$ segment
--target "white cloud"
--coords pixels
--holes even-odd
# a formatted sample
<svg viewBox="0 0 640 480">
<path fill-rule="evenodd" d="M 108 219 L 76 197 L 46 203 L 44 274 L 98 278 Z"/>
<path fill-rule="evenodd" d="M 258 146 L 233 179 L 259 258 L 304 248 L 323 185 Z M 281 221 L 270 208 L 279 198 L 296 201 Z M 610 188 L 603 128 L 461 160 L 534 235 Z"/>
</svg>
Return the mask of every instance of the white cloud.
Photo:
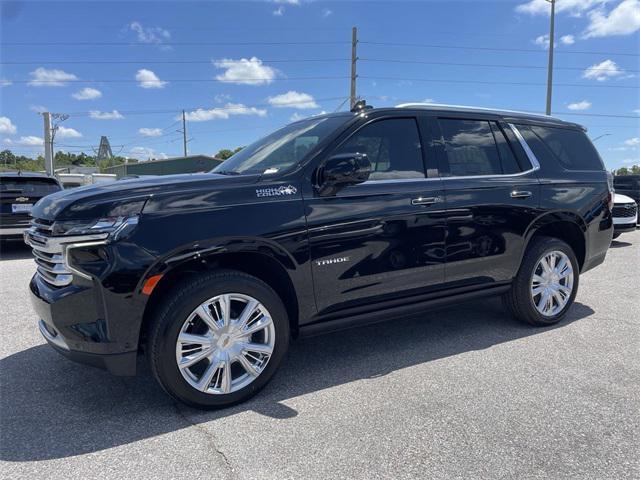
<svg viewBox="0 0 640 480">
<path fill-rule="evenodd" d="M 285 10 L 284 6 L 281 5 L 275 10 L 271 13 L 275 16 L 283 16 L 285 11 Z"/>
<path fill-rule="evenodd" d="M 32 86 L 45 86 L 54 87 L 65 86 L 68 81 L 77 80 L 77 76 L 59 69 L 48 69 L 40 67 L 28 74 L 32 77 L 28 84 Z"/>
<path fill-rule="evenodd" d="M 634 113 L 640 115 L 640 109 L 636 109 L 632 111 Z"/>
<path fill-rule="evenodd" d="M 281 4 L 296 5 L 300 5 L 300 0 L 273 0 L 273 3 Z"/>
<path fill-rule="evenodd" d="M 12 135 L 16 133 L 17 132 L 17 128 L 8 117 L 0 116 L 0 134 L 5 134 Z"/>
<path fill-rule="evenodd" d="M 58 129 L 57 130 L 55 136 L 57 138 L 78 138 L 82 137 L 82 134 L 76 130 L 72 128 L 65 127 L 61 125 L 56 128 Z"/>
<path fill-rule="evenodd" d="M 282 108 L 286 107 L 300 109 L 307 109 L 318 108 L 318 105 L 310 94 L 294 91 L 288 91 L 288 92 L 268 98 L 268 103 L 275 107 Z"/>
<path fill-rule="evenodd" d="M 537 36 L 533 43 L 537 45 L 544 46 L 542 47 L 548 48 L 550 43 L 548 34 L 543 34 L 545 35 Z M 555 42 L 554 45 L 555 47 Z"/>
<path fill-rule="evenodd" d="M 129 157 L 137 158 L 139 160 L 148 160 L 155 157 L 155 150 L 151 148 L 147 147 L 137 146 L 138 147 L 133 147 L 128 151 Z"/>
<path fill-rule="evenodd" d="M 585 69 L 582 76 L 587 79 L 594 79 L 601 82 L 613 78 L 622 76 L 625 72 L 613 61 L 609 59 L 597 64 L 595 64 Z"/>
<path fill-rule="evenodd" d="M 22 146 L 29 147 L 38 147 L 44 144 L 43 138 L 35 136 L 23 136 L 18 140 L 4 139 L 4 143 L 8 145 Z"/>
<path fill-rule="evenodd" d="M 295 122 L 301 120 L 305 118 L 307 118 L 307 116 L 299 113 L 297 112 L 295 112 L 295 113 L 291 115 L 289 119 L 291 122 Z"/>
<path fill-rule="evenodd" d="M 4 78 L 0 78 L 0 87 L 4 87 L 12 85 L 12 81 L 9 80 L 9 79 L 2 77 Z"/>
<path fill-rule="evenodd" d="M 207 121 L 218 119 L 227 119 L 235 115 L 252 115 L 262 117 L 266 116 L 267 112 L 265 109 L 259 109 L 255 107 L 249 107 L 242 104 L 228 103 L 223 107 L 219 107 L 211 109 L 204 109 L 200 108 L 190 112 L 186 112 L 185 117 L 186 120 L 194 122 Z M 176 119 L 181 119 L 181 115 L 180 117 L 176 117 Z"/>
<path fill-rule="evenodd" d="M 592 105 L 591 102 L 590 102 L 586 100 L 582 100 L 584 101 L 575 102 L 568 104 L 567 108 L 570 110 L 576 111 L 580 111 L 589 109 Z"/>
<path fill-rule="evenodd" d="M 87 87 L 80 90 L 72 94 L 72 97 L 78 100 L 89 100 L 96 99 L 102 97 L 102 92 L 94 88 Z"/>
<path fill-rule="evenodd" d="M 430 104 L 435 103 L 437 102 L 432 98 L 426 98 L 422 100 L 422 103 L 426 103 Z"/>
<path fill-rule="evenodd" d="M 138 131 L 139 134 L 143 136 L 150 137 L 154 137 L 161 136 L 163 132 L 161 128 L 140 128 Z"/>
<path fill-rule="evenodd" d="M 575 37 L 572 35 L 565 35 L 560 37 L 560 42 L 564 45 L 573 45 L 575 42 Z"/>
<path fill-rule="evenodd" d="M 90 118 L 98 120 L 119 120 L 125 118 L 121 113 L 114 109 L 112 112 L 104 112 L 96 110 L 89 111 Z"/>
<path fill-rule="evenodd" d="M 46 106 L 40 105 L 30 105 L 28 109 L 36 113 L 40 114 L 49 110 L 48 109 Z"/>
<path fill-rule="evenodd" d="M 633 137 L 624 141 L 624 144 L 630 146 L 635 146 L 640 145 L 640 137 Z"/>
<path fill-rule="evenodd" d="M 556 12 L 558 13 L 565 12 L 575 16 L 579 16 L 585 11 L 589 10 L 594 6 L 603 2 L 603 0 L 556 0 Z M 550 3 L 546 0 L 531 0 L 516 7 L 516 12 L 534 15 L 550 15 L 551 8 Z"/>
<path fill-rule="evenodd" d="M 212 63 L 218 68 L 225 69 L 224 73 L 217 75 L 215 78 L 220 81 L 228 83 L 256 85 L 270 84 L 276 77 L 277 71 L 271 67 L 263 65 L 262 60 L 256 57 L 251 57 L 250 59 L 242 58 L 238 60 L 228 59 L 217 60 Z"/>
<path fill-rule="evenodd" d="M 633 34 L 640 29 L 640 0 L 624 0 L 610 11 L 608 15 L 601 9 L 597 9 L 592 11 L 588 14 L 590 22 L 584 34 L 585 38 L 625 35 Z"/>
<path fill-rule="evenodd" d="M 214 97 L 215 102 L 220 103 L 222 103 L 230 101 L 232 97 L 228 94 L 216 94 Z"/>
<path fill-rule="evenodd" d="M 333 11 L 327 8 L 326 8 L 322 10 L 322 17 L 325 18 L 326 18 L 333 14 Z"/>
<path fill-rule="evenodd" d="M 168 82 L 160 80 L 158 76 L 152 71 L 147 69 L 141 69 L 137 71 L 135 78 L 139 82 L 138 84 L 141 88 L 150 89 L 154 89 L 163 88 Z"/>
<path fill-rule="evenodd" d="M 171 34 L 168 30 L 158 27 L 144 27 L 140 22 L 134 21 L 129 26 L 130 30 L 136 33 L 137 39 L 138 42 L 148 44 L 162 44 L 171 38 Z M 169 47 L 165 45 L 164 48 Z"/>
</svg>

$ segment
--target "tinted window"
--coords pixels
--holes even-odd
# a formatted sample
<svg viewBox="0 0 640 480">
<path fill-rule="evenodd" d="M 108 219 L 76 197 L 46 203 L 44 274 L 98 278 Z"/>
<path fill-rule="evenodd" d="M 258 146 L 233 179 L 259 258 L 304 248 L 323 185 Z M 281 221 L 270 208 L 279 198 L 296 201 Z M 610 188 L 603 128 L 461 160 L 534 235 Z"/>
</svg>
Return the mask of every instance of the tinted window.
<svg viewBox="0 0 640 480">
<path fill-rule="evenodd" d="M 501 129 L 495 122 L 471 120 L 445 119 L 439 119 L 440 123 L 448 162 L 450 175 L 457 176 L 497 175 L 515 173 L 520 171 L 517 161 L 511 148 Z"/>
<path fill-rule="evenodd" d="M 614 179 L 614 186 L 618 188 L 632 189 L 636 189 L 640 188 L 640 179 L 632 178 L 626 178 L 623 176 L 615 176 Z"/>
<path fill-rule="evenodd" d="M 568 170 L 604 170 L 603 164 L 595 148 L 584 132 L 577 130 L 553 127 L 528 126 L 523 128 L 530 131 L 534 135 L 524 135 L 527 142 L 538 159 L 552 158 L 559 162 L 561 166 Z"/>
<path fill-rule="evenodd" d="M 497 123 L 493 122 L 490 122 L 499 153 L 501 164 L 503 174 L 510 174 L 517 173 L 521 171 L 513 151 L 504 133 Z"/>
<path fill-rule="evenodd" d="M 364 127 L 356 133 L 333 153 L 366 153 L 372 165 L 372 173 L 369 178 L 373 180 L 416 178 L 425 178 L 424 169 L 422 158 L 420 138 L 415 120 L 411 119 L 389 119 L 375 122 Z"/>
<path fill-rule="evenodd" d="M 9 194 L 22 195 L 28 195 L 45 196 L 60 190 L 58 183 L 51 179 L 43 178 L 27 178 L 5 177 L 0 179 L 0 192 Z"/>
</svg>

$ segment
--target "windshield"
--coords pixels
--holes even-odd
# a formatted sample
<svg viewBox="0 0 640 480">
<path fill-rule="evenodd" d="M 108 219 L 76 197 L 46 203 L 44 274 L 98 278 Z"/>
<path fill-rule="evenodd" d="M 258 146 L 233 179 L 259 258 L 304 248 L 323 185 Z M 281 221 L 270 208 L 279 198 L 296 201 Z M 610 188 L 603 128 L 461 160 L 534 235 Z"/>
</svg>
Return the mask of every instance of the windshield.
<svg viewBox="0 0 640 480">
<path fill-rule="evenodd" d="M 271 174 L 283 171 L 297 164 L 310 151 L 339 127 L 352 117 L 345 115 L 314 118 L 294 123 L 280 129 L 245 148 L 212 170 L 213 173 L 242 174 Z"/>
</svg>

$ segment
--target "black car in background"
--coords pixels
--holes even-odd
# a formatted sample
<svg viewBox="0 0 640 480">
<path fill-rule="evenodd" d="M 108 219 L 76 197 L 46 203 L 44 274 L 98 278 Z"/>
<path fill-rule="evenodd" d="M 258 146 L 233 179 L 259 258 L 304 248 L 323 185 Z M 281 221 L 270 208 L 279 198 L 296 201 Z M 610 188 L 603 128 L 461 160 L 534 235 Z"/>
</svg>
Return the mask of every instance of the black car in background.
<svg viewBox="0 0 640 480">
<path fill-rule="evenodd" d="M 631 198 L 640 206 L 640 175 L 632 175 L 614 176 L 614 184 L 615 192 Z M 637 222 L 640 226 L 640 217 Z"/>
<path fill-rule="evenodd" d="M 33 205 L 45 196 L 61 190 L 61 185 L 56 179 L 39 173 L 9 172 L 0 172 L 0 240 L 22 238 L 25 230 L 29 228 L 31 219 L 30 215 Z"/>
<path fill-rule="evenodd" d="M 392 108 L 366 109 L 318 116 L 290 124 L 242 150 L 209 173 L 127 180 L 57 193 L 43 199 L 33 209 L 34 222 L 24 238 L 32 247 L 38 269 L 29 284 L 41 334 L 59 352 L 78 361 L 105 367 L 115 374 L 134 375 L 138 352 L 145 352 L 155 377 L 169 395 L 191 405 L 207 408 L 227 406 L 249 398 L 269 381 L 284 357 L 291 338 L 387 319 L 480 297 L 501 295 L 513 317 L 537 326 L 555 325 L 568 313 L 576 295 L 581 274 L 604 262 L 612 237 L 612 184 L 600 158 L 581 126 L 545 116 L 461 107 L 412 104 Z M 384 337 L 371 348 L 384 348 Z"/>
</svg>

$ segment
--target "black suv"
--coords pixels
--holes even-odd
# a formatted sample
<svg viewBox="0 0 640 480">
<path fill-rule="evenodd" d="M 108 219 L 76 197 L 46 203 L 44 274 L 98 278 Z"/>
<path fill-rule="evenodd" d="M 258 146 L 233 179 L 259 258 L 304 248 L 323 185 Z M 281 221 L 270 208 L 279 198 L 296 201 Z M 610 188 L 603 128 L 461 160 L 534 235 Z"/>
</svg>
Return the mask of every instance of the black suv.
<svg viewBox="0 0 640 480">
<path fill-rule="evenodd" d="M 456 107 L 405 105 L 394 108 L 369 109 L 361 107 L 353 112 L 322 115 L 291 124 L 243 149 L 209 174 L 178 175 L 129 180 L 52 194 L 34 207 L 32 227 L 24 237 L 36 256 L 37 272 L 29 283 L 42 334 L 55 349 L 75 360 L 101 366 L 118 375 L 134 375 L 138 351 L 146 353 L 154 376 L 170 395 L 188 404 L 206 408 L 226 406 L 246 399 L 268 383 L 284 357 L 290 338 L 395 317 L 434 306 L 500 294 L 514 316 L 533 325 L 551 325 L 564 318 L 576 295 L 580 274 L 602 263 L 612 238 L 612 189 L 599 155 L 580 126 L 547 117 L 508 112 Z"/>
<path fill-rule="evenodd" d="M 9 239 L 21 239 L 25 230 L 29 228 L 31 219 L 30 214 L 33 205 L 45 196 L 61 190 L 59 182 L 54 178 L 39 173 L 7 172 L 0 172 L 0 240 Z"/>
</svg>

